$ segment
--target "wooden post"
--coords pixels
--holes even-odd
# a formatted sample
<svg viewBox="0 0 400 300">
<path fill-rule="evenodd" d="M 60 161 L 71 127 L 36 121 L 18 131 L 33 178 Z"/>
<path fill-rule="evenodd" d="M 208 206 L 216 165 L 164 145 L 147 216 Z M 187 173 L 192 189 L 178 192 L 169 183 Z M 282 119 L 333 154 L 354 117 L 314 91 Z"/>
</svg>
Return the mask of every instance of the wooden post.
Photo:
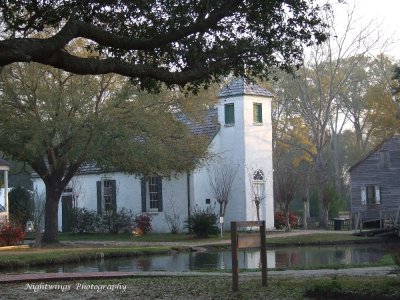
<svg viewBox="0 0 400 300">
<path fill-rule="evenodd" d="M 238 247 L 237 222 L 231 222 L 231 237 L 232 265 L 232 290 L 234 291 L 238 291 L 239 287 L 238 272 L 238 255 L 237 251 Z"/>
<path fill-rule="evenodd" d="M 239 291 L 238 256 L 238 249 L 242 249 L 260 247 L 260 257 L 262 269 L 262 286 L 267 286 L 267 267 L 266 244 L 266 228 L 265 221 L 245 221 L 241 222 L 231 222 L 231 241 L 232 263 L 232 291 Z M 238 227 L 252 227 L 257 225 L 259 228 L 259 233 L 250 233 L 239 235 L 237 231 Z"/>
<path fill-rule="evenodd" d="M 383 223 L 382 212 L 380 209 L 379 213 L 380 223 L 380 229 L 384 228 L 383 227 Z"/>
<path fill-rule="evenodd" d="M 360 216 L 360 212 L 358 212 L 356 217 L 355 228 L 355 233 L 357 233 L 358 225 L 359 227 Z"/>
<path fill-rule="evenodd" d="M 266 228 L 265 221 L 262 221 L 262 225 L 260 227 L 260 233 L 261 243 L 260 252 L 262 271 L 262 286 L 267 286 L 267 265 L 266 246 Z"/>
<path fill-rule="evenodd" d="M 394 224 L 395 227 L 399 221 L 400 210 L 400 206 L 399 206 L 396 213 Z"/>
</svg>

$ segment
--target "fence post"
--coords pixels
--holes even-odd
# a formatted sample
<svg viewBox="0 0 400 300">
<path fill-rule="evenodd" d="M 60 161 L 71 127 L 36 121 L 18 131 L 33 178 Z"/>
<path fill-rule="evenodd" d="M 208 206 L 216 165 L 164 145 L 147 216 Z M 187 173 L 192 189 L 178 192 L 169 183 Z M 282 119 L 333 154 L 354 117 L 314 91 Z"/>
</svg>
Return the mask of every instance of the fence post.
<svg viewBox="0 0 400 300">
<path fill-rule="evenodd" d="M 238 277 L 238 255 L 237 251 L 238 247 L 237 224 L 236 222 L 231 222 L 231 241 L 232 261 L 232 290 L 234 291 L 238 291 L 238 284 L 239 286 Z"/>
</svg>

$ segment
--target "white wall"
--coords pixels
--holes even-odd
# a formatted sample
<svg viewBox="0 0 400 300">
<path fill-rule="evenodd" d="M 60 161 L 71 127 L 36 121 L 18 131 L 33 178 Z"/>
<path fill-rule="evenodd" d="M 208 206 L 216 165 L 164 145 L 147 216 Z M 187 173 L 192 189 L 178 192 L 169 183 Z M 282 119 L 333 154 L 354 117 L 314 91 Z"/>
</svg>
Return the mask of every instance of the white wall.
<svg viewBox="0 0 400 300">
<path fill-rule="evenodd" d="M 260 209 L 260 219 L 266 221 L 266 226 L 269 230 L 274 228 L 273 185 L 272 144 L 271 98 L 245 95 L 224 98 L 220 99 L 218 107 L 218 122 L 221 126 L 220 130 L 211 143 L 209 150 L 213 153 L 214 157 L 207 165 L 196 170 L 192 175 L 193 197 L 193 203 L 202 208 L 206 208 L 205 199 L 210 197 L 212 206 L 217 200 L 213 198 L 209 184 L 209 180 L 207 168 L 211 168 L 215 164 L 228 164 L 237 167 L 237 172 L 231 192 L 231 197 L 227 206 L 224 223 L 224 229 L 230 229 L 230 221 L 257 220 L 255 206 L 252 199 L 249 175 L 258 169 L 263 171 L 266 179 L 264 186 L 266 196 Z M 234 103 L 235 113 L 235 125 L 231 126 L 224 124 L 224 106 L 228 103 Z M 253 124 L 253 103 L 262 103 L 263 124 Z M 219 213 L 217 204 L 215 213 Z"/>
<path fill-rule="evenodd" d="M 106 177 L 107 179 L 116 180 L 116 195 L 117 209 L 125 208 L 135 213 L 142 213 L 141 198 L 141 185 L 140 178 L 124 173 L 108 173 L 106 174 L 92 174 L 75 176 L 69 186 L 73 188 L 78 195 L 78 207 L 85 207 L 91 210 L 97 211 L 97 191 L 96 182 Z M 180 215 L 181 230 L 183 230 L 184 222 L 187 217 L 187 178 L 185 174 L 169 179 L 162 178 L 162 186 L 163 212 L 151 212 L 153 231 L 158 232 L 170 232 L 169 228 L 165 220 L 165 213 L 171 213 L 175 210 L 176 214 Z M 42 193 L 45 194 L 45 186 L 41 179 L 35 178 L 33 184 L 39 195 Z M 62 206 L 60 200 L 58 215 L 58 230 L 62 231 Z"/>
</svg>

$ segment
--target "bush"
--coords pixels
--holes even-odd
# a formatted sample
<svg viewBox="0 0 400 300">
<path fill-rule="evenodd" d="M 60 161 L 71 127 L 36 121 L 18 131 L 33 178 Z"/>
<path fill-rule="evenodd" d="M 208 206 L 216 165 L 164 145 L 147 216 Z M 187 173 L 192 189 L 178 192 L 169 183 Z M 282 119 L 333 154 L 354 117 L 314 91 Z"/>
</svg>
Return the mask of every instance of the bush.
<svg viewBox="0 0 400 300">
<path fill-rule="evenodd" d="M 282 229 L 282 228 L 286 227 L 286 220 L 285 213 L 282 211 L 278 211 L 280 212 L 276 212 L 274 216 L 274 220 L 276 229 Z M 289 212 L 289 219 L 290 227 L 293 228 L 297 228 L 299 218 L 295 215 Z"/>
<path fill-rule="evenodd" d="M 6 221 L 1 221 L 0 224 L 0 245 L 5 246 L 15 245 L 20 244 L 24 241 L 25 233 L 22 226 Z"/>
<path fill-rule="evenodd" d="M 98 220 L 100 231 L 106 232 L 114 234 L 118 234 L 122 229 L 129 229 L 129 231 L 132 226 L 133 220 L 133 215 L 131 211 L 123 208 L 117 212 L 113 211 L 106 211 L 98 216 L 99 222 Z"/>
<path fill-rule="evenodd" d="M 218 234 L 217 219 L 217 215 L 210 209 L 202 209 L 195 207 L 191 214 L 190 218 L 185 221 L 186 225 L 185 226 L 189 231 L 195 233 L 196 236 L 202 238 L 206 238 L 210 235 L 214 235 Z"/>
<path fill-rule="evenodd" d="M 147 214 L 138 214 L 140 215 L 136 215 L 133 222 L 134 222 L 135 229 L 136 228 L 140 230 L 142 234 L 145 234 L 151 231 L 152 231 L 152 223 L 151 225 L 152 220 L 151 216 Z"/>
<path fill-rule="evenodd" d="M 72 214 L 73 218 L 72 223 L 73 228 L 73 232 L 81 233 L 81 234 L 85 232 L 91 232 L 95 231 L 97 219 L 97 214 L 95 211 L 86 209 L 87 208 L 74 208 Z"/>
<path fill-rule="evenodd" d="M 19 186 L 12 189 L 9 193 L 9 201 L 10 219 L 17 224 L 21 224 L 25 230 L 25 228 L 27 221 L 32 219 L 33 215 L 34 203 L 33 198 L 28 190 L 23 187 Z"/>
</svg>

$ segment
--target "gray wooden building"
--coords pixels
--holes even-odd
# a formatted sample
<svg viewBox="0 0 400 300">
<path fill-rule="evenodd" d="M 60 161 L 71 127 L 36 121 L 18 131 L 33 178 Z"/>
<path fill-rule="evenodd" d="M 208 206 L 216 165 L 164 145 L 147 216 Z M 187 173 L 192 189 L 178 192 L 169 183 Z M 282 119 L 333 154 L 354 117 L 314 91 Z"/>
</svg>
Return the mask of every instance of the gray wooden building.
<svg viewBox="0 0 400 300">
<path fill-rule="evenodd" d="M 355 164 L 349 169 L 351 189 L 351 211 L 353 216 L 360 216 L 363 222 L 381 220 L 398 220 L 400 204 L 400 135 L 393 135 L 376 147 L 363 158 Z"/>
</svg>

